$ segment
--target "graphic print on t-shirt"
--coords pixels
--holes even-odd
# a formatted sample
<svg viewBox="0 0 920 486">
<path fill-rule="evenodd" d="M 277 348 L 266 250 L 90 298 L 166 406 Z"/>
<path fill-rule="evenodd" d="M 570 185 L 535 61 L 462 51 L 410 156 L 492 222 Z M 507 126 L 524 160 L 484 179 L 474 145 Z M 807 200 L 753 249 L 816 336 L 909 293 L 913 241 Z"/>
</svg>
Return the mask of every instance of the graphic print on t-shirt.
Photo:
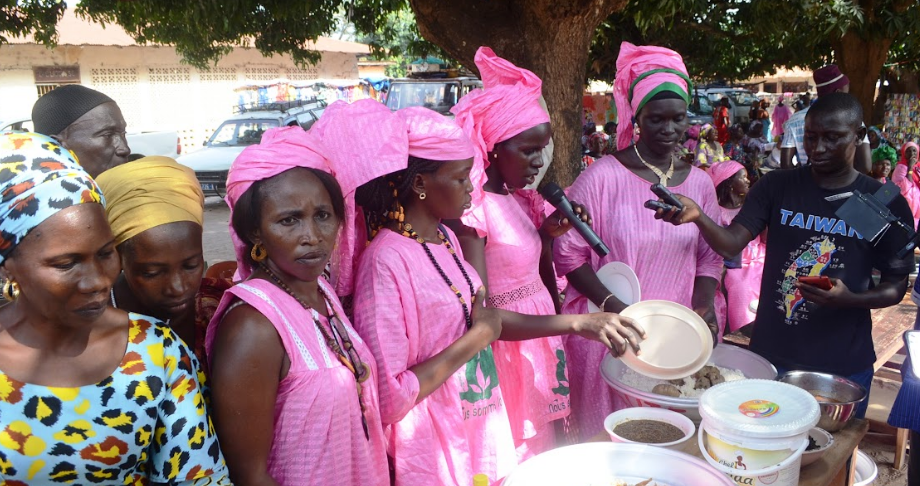
<svg viewBox="0 0 920 486">
<path fill-rule="evenodd" d="M 794 286 L 800 276 L 820 276 L 831 266 L 833 254 L 842 249 L 838 247 L 831 236 L 814 236 L 808 240 L 796 250 L 791 253 L 784 274 L 783 279 L 779 287 L 779 292 L 782 296 L 779 307 L 785 312 L 785 320 L 787 324 L 796 324 L 800 315 L 806 311 L 802 306 L 805 302 L 799 289 Z M 797 314 L 801 307 L 802 312 Z"/>
</svg>

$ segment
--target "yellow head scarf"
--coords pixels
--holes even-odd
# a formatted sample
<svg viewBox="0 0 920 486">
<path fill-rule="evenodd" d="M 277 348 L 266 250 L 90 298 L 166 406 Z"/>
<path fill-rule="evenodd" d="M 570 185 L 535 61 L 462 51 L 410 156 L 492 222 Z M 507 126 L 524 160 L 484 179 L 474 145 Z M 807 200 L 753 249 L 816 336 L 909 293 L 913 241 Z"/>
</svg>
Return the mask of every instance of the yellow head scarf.
<svg viewBox="0 0 920 486">
<path fill-rule="evenodd" d="M 115 237 L 116 246 L 149 229 L 172 222 L 191 221 L 203 225 L 204 195 L 192 170 L 167 157 L 151 156 L 117 166 L 100 174 L 96 180 L 107 200 L 106 215 Z"/>
</svg>

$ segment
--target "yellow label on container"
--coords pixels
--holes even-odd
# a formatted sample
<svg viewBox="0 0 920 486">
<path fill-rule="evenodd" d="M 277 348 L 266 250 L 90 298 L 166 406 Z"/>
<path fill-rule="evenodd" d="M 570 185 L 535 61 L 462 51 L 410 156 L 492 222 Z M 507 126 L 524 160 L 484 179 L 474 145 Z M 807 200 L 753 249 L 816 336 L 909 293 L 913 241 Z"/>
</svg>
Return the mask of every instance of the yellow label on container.
<svg viewBox="0 0 920 486">
<path fill-rule="evenodd" d="M 779 410 L 779 405 L 773 402 L 766 400 L 753 400 L 742 403 L 738 408 L 743 415 L 748 417 L 757 419 L 769 417 L 775 415 Z"/>
</svg>

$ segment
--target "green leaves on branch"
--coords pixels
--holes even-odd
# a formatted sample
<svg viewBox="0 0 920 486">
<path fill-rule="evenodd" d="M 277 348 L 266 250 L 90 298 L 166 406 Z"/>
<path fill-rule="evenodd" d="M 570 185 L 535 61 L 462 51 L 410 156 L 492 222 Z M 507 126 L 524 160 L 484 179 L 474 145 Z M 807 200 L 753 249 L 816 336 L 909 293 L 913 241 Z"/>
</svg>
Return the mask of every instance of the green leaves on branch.
<svg viewBox="0 0 920 486">
<path fill-rule="evenodd" d="M 9 42 L 8 36 L 17 37 L 32 35 L 37 41 L 47 45 L 54 45 L 57 41 L 57 34 L 56 25 L 62 16 L 66 7 L 63 1 L 57 0 L 0 0 L 0 45 Z"/>
<path fill-rule="evenodd" d="M 615 61 L 621 41 L 662 45 L 673 48 L 682 54 L 690 72 L 701 80 L 739 80 L 773 71 L 779 67 L 817 67 L 833 59 L 833 46 L 846 32 L 855 32 L 866 38 L 892 38 L 916 57 L 920 57 L 913 34 L 920 31 L 920 4 L 913 0 L 630 0 L 624 10 L 610 16 L 599 29 L 592 46 L 589 75 L 611 79 L 615 73 Z"/>
</svg>

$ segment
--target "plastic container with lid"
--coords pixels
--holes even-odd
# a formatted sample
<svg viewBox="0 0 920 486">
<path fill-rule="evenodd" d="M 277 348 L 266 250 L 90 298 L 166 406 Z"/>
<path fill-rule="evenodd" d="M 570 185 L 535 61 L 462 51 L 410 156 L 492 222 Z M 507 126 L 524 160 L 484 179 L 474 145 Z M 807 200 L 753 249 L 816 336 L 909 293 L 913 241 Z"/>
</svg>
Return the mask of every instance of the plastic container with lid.
<svg viewBox="0 0 920 486">
<path fill-rule="evenodd" d="M 738 484 L 754 484 L 797 485 L 802 453 L 807 445 L 807 432 L 818 423 L 820 412 L 818 404 L 808 392 L 797 387 L 776 381 L 760 380 L 743 380 L 720 384 L 706 391 L 700 398 L 700 414 L 702 418 L 699 440 L 709 463 L 731 476 Z"/>
</svg>

